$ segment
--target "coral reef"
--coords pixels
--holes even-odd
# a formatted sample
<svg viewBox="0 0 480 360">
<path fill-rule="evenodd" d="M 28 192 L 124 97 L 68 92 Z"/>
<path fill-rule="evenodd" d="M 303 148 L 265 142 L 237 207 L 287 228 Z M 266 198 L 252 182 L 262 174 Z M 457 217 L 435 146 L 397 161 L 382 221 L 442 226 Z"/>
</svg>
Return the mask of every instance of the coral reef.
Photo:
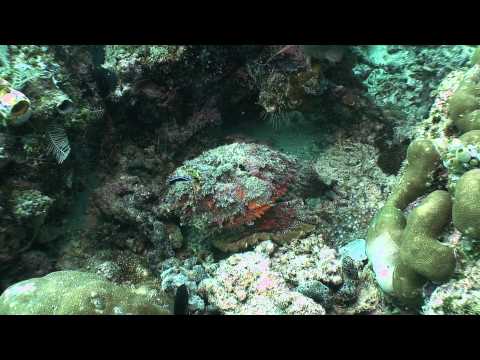
<svg viewBox="0 0 480 360">
<path fill-rule="evenodd" d="M 183 291 L 184 312 L 190 314 L 387 314 L 421 312 L 427 314 L 478 314 L 478 272 L 480 137 L 479 51 L 470 46 L 351 46 L 311 45 L 70 45 L 28 46 L 0 45 L 0 292 L 0 313 L 172 313 L 174 298 Z"/>
</svg>

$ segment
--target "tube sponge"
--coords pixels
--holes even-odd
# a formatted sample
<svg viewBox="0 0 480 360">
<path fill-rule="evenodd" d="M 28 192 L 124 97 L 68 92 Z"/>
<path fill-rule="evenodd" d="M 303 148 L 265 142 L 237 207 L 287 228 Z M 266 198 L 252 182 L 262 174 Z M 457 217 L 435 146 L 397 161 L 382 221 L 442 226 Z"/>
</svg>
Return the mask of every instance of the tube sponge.
<svg viewBox="0 0 480 360">
<path fill-rule="evenodd" d="M 455 190 L 455 195 L 453 205 L 453 222 L 456 228 L 464 234 L 480 240 L 480 169 L 473 169 L 463 174 L 457 184 Z"/>
<path fill-rule="evenodd" d="M 419 206 L 414 209 L 407 218 L 407 225 L 403 233 L 401 242 L 400 255 L 401 261 L 407 266 L 422 276 L 433 281 L 443 281 L 449 278 L 453 274 L 456 262 L 453 249 L 437 241 L 443 229 L 451 220 L 451 213 L 452 203 L 449 193 L 441 190 L 437 190 L 428 195 Z"/>
<path fill-rule="evenodd" d="M 30 100 L 22 93 L 12 88 L 10 84 L 3 79 L 0 79 L 0 118 L 5 126 L 10 125 L 19 125 L 27 121 L 31 115 L 30 106 Z"/>
</svg>

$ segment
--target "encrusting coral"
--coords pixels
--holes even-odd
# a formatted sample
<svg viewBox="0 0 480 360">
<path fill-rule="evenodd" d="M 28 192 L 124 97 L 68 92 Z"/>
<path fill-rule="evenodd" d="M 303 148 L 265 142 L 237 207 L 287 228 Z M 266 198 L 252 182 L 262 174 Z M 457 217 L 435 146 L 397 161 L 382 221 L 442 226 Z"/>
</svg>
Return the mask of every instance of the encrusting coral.
<svg viewBox="0 0 480 360">
<path fill-rule="evenodd" d="M 104 314 L 116 315 L 125 314 L 152 314 L 161 315 L 169 314 L 168 308 L 151 302 L 141 290 L 135 290 L 109 282 L 98 275 L 77 271 L 58 271 L 41 278 L 35 278 L 22 281 L 11 286 L 0 296 L 0 314 L 72 315 L 77 314 L 99 315 Z"/>
</svg>

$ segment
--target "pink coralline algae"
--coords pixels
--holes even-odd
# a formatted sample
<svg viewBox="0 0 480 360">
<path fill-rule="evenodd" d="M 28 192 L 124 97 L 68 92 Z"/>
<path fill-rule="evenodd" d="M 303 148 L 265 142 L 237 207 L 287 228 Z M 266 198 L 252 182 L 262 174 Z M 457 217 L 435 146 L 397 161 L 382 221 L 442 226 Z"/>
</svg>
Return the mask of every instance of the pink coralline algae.
<svg viewBox="0 0 480 360">
<path fill-rule="evenodd" d="M 199 285 L 199 293 L 218 309 L 221 314 L 251 314 L 272 315 L 276 314 L 293 315 L 325 315 L 325 309 L 318 303 L 296 291 L 292 291 L 279 273 L 272 270 L 270 260 L 267 255 L 256 250 L 239 254 L 235 254 L 224 260 L 220 261 L 219 265 L 213 272 L 210 277 L 202 281 Z"/>
<path fill-rule="evenodd" d="M 259 292 L 263 292 L 273 288 L 274 287 L 274 283 L 273 279 L 268 276 L 269 275 L 262 273 L 264 274 L 261 274 L 258 282 L 257 289 Z"/>
</svg>

